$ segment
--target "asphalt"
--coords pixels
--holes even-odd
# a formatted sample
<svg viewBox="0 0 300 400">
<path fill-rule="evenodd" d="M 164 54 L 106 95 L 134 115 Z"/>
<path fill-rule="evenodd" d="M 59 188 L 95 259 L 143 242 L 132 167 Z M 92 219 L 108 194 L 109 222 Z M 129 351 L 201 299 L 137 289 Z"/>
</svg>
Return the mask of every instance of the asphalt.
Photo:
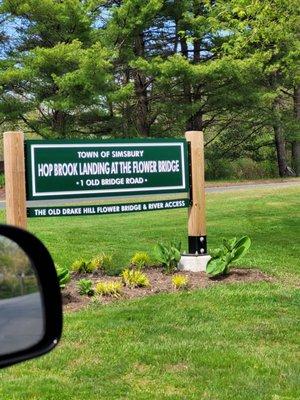
<svg viewBox="0 0 300 400">
<path fill-rule="evenodd" d="M 38 343 L 42 338 L 44 334 L 44 319 L 41 299 L 39 293 L 35 293 L 28 295 L 15 297 L 8 299 L 0 299 L 0 355 L 3 355 L 26 349 Z"/>
<path fill-rule="evenodd" d="M 219 193 L 231 191 L 249 190 L 258 189 L 272 189 L 283 188 L 296 187 L 300 187 L 300 180 L 296 181 L 287 182 L 259 183 L 243 184 L 237 185 L 239 184 L 235 184 L 228 186 L 220 186 L 210 187 L 206 188 L 206 192 L 211 193 Z"/>
</svg>

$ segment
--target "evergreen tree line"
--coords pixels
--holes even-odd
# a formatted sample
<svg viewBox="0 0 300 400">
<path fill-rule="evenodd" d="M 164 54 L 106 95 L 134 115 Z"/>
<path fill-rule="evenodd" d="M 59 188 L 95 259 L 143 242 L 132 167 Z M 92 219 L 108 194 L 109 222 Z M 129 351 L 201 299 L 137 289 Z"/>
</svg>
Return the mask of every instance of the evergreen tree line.
<svg viewBox="0 0 300 400">
<path fill-rule="evenodd" d="M 46 138 L 169 137 L 181 136 L 186 130 L 203 130 L 205 134 L 206 157 L 212 164 L 220 160 L 233 160 L 244 157 L 259 161 L 276 159 L 279 176 L 300 175 L 300 143 L 299 4 L 297 0 L 97 0 L 2 0 L 0 4 L 0 121 L 2 132 L 8 129 L 20 129 Z"/>
</svg>

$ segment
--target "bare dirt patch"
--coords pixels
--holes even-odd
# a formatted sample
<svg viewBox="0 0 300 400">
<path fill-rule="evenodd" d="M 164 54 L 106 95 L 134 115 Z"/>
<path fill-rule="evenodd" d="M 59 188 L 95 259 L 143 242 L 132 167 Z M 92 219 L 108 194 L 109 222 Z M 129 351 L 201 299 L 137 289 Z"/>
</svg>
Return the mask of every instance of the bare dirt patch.
<svg viewBox="0 0 300 400">
<path fill-rule="evenodd" d="M 5 188 L 0 188 L 0 200 L 5 200 Z"/>
<path fill-rule="evenodd" d="M 102 304 L 107 304 L 113 301 L 128 299 L 145 297 L 151 295 L 164 292 L 169 293 L 178 291 L 172 285 L 172 275 L 165 275 L 160 268 L 150 268 L 144 271 L 150 280 L 151 286 L 146 288 L 133 288 L 123 287 L 122 294 L 118 297 L 101 296 L 97 297 L 97 301 Z M 273 278 L 256 269 L 232 269 L 228 276 L 211 279 L 203 272 L 198 273 L 188 272 L 178 272 L 175 274 L 180 274 L 189 278 L 189 290 L 202 288 L 206 288 L 213 285 L 240 282 L 273 281 Z M 81 309 L 88 305 L 95 297 L 81 296 L 78 292 L 77 283 L 84 276 L 73 275 L 72 280 L 63 291 L 63 302 L 65 310 L 74 311 Z M 108 277 L 100 273 L 96 275 L 85 275 L 84 278 L 92 280 L 94 284 L 100 281 L 121 281 L 121 277 Z"/>
</svg>

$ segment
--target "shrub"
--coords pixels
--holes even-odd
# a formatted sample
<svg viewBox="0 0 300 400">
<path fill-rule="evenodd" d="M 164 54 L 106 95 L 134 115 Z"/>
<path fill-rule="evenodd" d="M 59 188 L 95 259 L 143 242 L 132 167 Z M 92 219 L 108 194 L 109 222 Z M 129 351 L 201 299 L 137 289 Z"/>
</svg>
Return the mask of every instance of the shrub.
<svg viewBox="0 0 300 400">
<path fill-rule="evenodd" d="M 189 278 L 183 275 L 176 275 L 172 277 L 172 284 L 175 289 L 185 289 L 187 288 L 189 284 Z"/>
<path fill-rule="evenodd" d="M 181 247 L 181 243 L 176 244 L 172 241 L 170 245 L 166 245 L 159 243 L 156 245 L 155 250 L 155 256 L 158 262 L 160 262 L 163 268 L 165 273 L 171 273 L 175 271 L 177 269 L 178 263 L 181 257 L 181 252 L 180 254 Z"/>
<path fill-rule="evenodd" d="M 119 282 L 99 282 L 96 284 L 95 291 L 98 295 L 107 296 L 113 296 L 117 297 L 121 294 L 122 290 L 122 284 Z"/>
<path fill-rule="evenodd" d="M 0 174 L 0 188 L 6 187 L 5 186 L 5 175 L 4 174 Z"/>
<path fill-rule="evenodd" d="M 147 252 L 136 252 L 132 258 L 130 262 L 130 264 L 134 266 L 139 269 L 141 269 L 150 265 L 150 258 Z"/>
<path fill-rule="evenodd" d="M 78 283 L 77 285 L 79 290 L 79 294 L 81 295 L 85 295 L 92 296 L 94 295 L 94 290 L 92 287 L 92 281 L 88 279 L 81 279 Z"/>
<path fill-rule="evenodd" d="M 58 279 L 60 288 L 62 289 L 65 288 L 66 285 L 71 279 L 70 273 L 68 268 L 59 266 L 60 265 L 55 265 Z"/>
<path fill-rule="evenodd" d="M 255 161 L 249 158 L 244 157 L 233 160 L 223 159 L 217 159 L 213 152 L 207 155 L 205 172 L 206 180 L 225 180 L 232 179 L 236 180 L 253 179 L 269 178 L 278 176 L 276 161 L 273 158 L 273 156 L 267 156 L 267 159 L 259 161 Z"/>
<path fill-rule="evenodd" d="M 75 262 L 71 265 L 71 269 L 73 272 L 81 274 L 92 273 L 97 269 L 95 265 L 91 261 L 87 261 L 83 259 L 81 259 L 74 261 Z"/>
<path fill-rule="evenodd" d="M 97 256 L 93 258 L 90 262 L 90 267 L 95 271 L 101 269 L 102 269 L 102 256 Z"/>
<path fill-rule="evenodd" d="M 110 276 L 119 276 L 122 269 L 118 264 L 114 256 L 112 255 L 107 254 L 103 253 L 103 254 L 99 256 L 99 260 L 101 260 L 101 264 L 100 268 L 104 271 L 104 273 Z"/>
<path fill-rule="evenodd" d="M 138 270 L 126 269 L 121 273 L 123 283 L 127 286 L 135 288 L 136 287 L 146 287 L 150 286 L 150 283 L 148 278 L 145 274 Z"/>
<path fill-rule="evenodd" d="M 229 240 L 223 239 L 223 245 L 219 248 L 211 252 L 212 257 L 208 263 L 206 268 L 206 272 L 211 276 L 214 277 L 228 274 L 230 269 L 231 263 L 237 261 L 246 254 L 249 249 L 251 245 L 251 241 L 248 236 L 244 236 L 238 240 L 235 238 Z"/>
</svg>

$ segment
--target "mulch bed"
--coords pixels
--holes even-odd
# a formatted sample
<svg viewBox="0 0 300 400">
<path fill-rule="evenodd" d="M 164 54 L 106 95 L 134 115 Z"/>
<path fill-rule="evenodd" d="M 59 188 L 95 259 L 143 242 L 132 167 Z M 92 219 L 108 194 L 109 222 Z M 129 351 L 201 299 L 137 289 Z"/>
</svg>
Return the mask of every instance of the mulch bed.
<svg viewBox="0 0 300 400">
<path fill-rule="evenodd" d="M 232 269 L 229 275 L 220 278 L 210 279 L 205 272 L 196 273 L 192 272 L 185 272 L 181 271 L 177 273 L 188 277 L 189 281 L 189 290 L 204 288 L 214 285 L 238 282 L 248 282 L 264 281 L 268 282 L 273 281 L 273 278 L 256 269 Z M 101 304 L 107 304 L 112 302 L 126 299 L 139 298 L 160 293 L 172 293 L 176 292 L 171 283 L 172 275 L 165 275 L 160 268 L 149 268 L 145 271 L 150 281 L 152 287 L 144 288 L 129 288 L 124 286 L 122 293 L 118 298 L 106 296 L 101 296 L 97 297 L 97 301 Z M 121 277 L 108 277 L 100 273 L 96 275 L 73 275 L 71 281 L 62 292 L 64 309 L 70 311 L 80 310 L 89 304 L 95 297 L 82 296 L 78 294 L 77 282 L 83 278 L 90 279 L 95 283 L 99 281 L 121 281 Z"/>
<path fill-rule="evenodd" d="M 4 188 L 0 188 L 0 200 L 5 200 L 5 189 Z"/>
</svg>

